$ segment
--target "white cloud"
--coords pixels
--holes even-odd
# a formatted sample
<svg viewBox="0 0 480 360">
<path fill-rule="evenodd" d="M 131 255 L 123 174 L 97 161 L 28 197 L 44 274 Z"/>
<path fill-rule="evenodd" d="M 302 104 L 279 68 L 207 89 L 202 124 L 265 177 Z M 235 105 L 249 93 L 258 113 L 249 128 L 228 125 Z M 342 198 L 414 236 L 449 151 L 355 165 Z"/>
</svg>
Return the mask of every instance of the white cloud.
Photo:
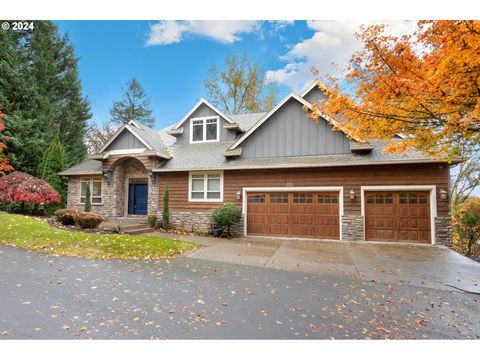
<svg viewBox="0 0 480 360">
<path fill-rule="evenodd" d="M 416 29 L 416 21 L 308 21 L 307 24 L 309 28 L 315 31 L 312 37 L 295 44 L 291 48 L 281 59 L 286 61 L 287 63 L 283 68 L 267 71 L 267 78 L 272 81 L 285 85 L 296 91 L 301 90 L 304 86 L 312 81 L 311 67 L 315 66 L 320 72 L 321 77 L 330 74 L 336 74 L 336 70 L 332 63 L 342 67 L 347 63 L 353 52 L 360 49 L 361 43 L 354 37 L 354 33 L 359 30 L 360 25 L 371 25 L 377 23 L 383 23 L 388 25 L 388 31 L 392 34 L 397 35 L 410 34 Z"/>
<path fill-rule="evenodd" d="M 188 35 L 197 35 L 206 37 L 222 43 L 232 43 L 241 39 L 241 34 L 249 33 L 257 31 L 260 26 L 260 21 L 231 21 L 199 20 L 190 20 L 186 21 L 161 21 L 150 26 L 150 32 L 146 45 L 165 45 L 177 43 L 184 39 Z"/>
</svg>

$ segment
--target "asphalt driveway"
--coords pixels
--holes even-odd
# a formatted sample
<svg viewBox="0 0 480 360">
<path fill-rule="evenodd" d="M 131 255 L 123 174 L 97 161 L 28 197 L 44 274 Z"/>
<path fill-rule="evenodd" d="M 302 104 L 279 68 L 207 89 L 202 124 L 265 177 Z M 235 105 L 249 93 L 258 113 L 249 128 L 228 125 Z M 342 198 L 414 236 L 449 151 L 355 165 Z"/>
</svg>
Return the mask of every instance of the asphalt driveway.
<svg viewBox="0 0 480 360">
<path fill-rule="evenodd" d="M 362 279 L 357 276 L 335 274 L 328 271 L 319 274 L 280 270 L 268 267 L 251 266 L 184 257 L 168 261 L 89 260 L 78 258 L 50 256 L 1 245 L 0 250 L 0 339 L 58 339 L 62 338 L 127 339 L 275 339 L 336 338 L 349 339 L 380 338 L 405 339 L 444 338 L 476 339 L 480 337 L 480 296 L 449 288 L 445 289 Z"/>
<path fill-rule="evenodd" d="M 460 289 L 480 294 L 480 264 L 445 247 L 426 245 L 388 244 L 358 242 L 283 240 L 249 237 L 233 239 L 218 239 L 209 237 L 175 236 L 182 239 L 202 243 L 205 247 L 189 255 L 192 258 L 263 267 L 291 271 L 297 271 L 321 275 L 338 275 L 368 280 L 388 282 L 396 284 L 407 284 L 446 290 L 451 289 Z"/>
</svg>

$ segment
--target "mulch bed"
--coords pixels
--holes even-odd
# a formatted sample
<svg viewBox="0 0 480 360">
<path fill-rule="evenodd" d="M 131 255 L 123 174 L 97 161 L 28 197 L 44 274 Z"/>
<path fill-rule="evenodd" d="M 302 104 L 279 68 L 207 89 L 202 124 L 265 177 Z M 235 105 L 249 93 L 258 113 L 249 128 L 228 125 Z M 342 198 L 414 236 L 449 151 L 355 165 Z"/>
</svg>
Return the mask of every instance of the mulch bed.
<svg viewBox="0 0 480 360">
<path fill-rule="evenodd" d="M 74 225 L 64 225 L 59 222 L 58 222 L 52 217 L 50 217 L 46 219 L 49 225 L 50 225 L 57 228 L 68 231 L 80 231 L 85 233 L 96 234 L 112 234 L 119 233 L 112 230 L 103 228 L 89 229 L 83 229 L 78 226 Z"/>
</svg>

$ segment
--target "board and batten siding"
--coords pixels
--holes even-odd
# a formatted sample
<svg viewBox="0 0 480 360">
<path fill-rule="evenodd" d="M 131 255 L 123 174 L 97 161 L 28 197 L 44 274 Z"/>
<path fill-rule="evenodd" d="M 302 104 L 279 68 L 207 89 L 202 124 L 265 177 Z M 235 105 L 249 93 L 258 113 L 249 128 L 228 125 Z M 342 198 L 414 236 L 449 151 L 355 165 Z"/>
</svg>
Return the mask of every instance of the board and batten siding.
<svg viewBox="0 0 480 360">
<path fill-rule="evenodd" d="M 237 198 L 236 193 L 240 191 L 245 187 L 259 187 L 344 186 L 344 210 L 346 215 L 361 215 L 361 197 L 360 190 L 361 186 L 408 185 L 437 185 L 437 208 L 438 216 L 446 216 L 449 212 L 448 199 L 441 199 L 439 195 L 439 189 L 448 190 L 449 169 L 447 164 L 407 164 L 403 165 L 378 165 L 322 168 L 282 169 L 248 170 L 224 170 L 224 202 L 242 206 L 242 200 Z M 188 202 L 188 185 L 189 177 L 188 172 L 167 172 L 159 174 L 160 198 L 159 208 L 161 209 L 164 189 L 167 184 L 170 190 L 170 209 L 175 210 L 212 210 L 223 203 Z M 349 190 L 354 190 L 355 194 L 354 200 L 350 200 Z"/>
<path fill-rule="evenodd" d="M 135 136 L 131 132 L 126 129 L 124 129 L 120 135 L 110 144 L 106 150 L 122 150 L 131 149 L 146 148 L 144 144 Z"/>
<path fill-rule="evenodd" d="M 321 98 L 321 100 L 325 100 L 328 98 L 327 97 L 317 86 L 313 88 L 307 93 L 302 97 L 307 101 L 312 104 L 318 102 Z"/>
<path fill-rule="evenodd" d="M 219 141 L 225 141 L 234 140 L 236 135 L 234 131 L 225 129 L 223 126 L 228 123 L 225 119 L 208 106 L 202 103 L 191 115 L 182 125 L 183 129 L 184 129 L 182 135 L 177 137 L 177 144 L 190 144 L 190 124 L 192 118 L 197 118 L 215 116 L 219 116 L 220 121 L 219 126 Z"/>
<path fill-rule="evenodd" d="M 241 158 L 257 158 L 278 157 L 301 156 L 350 153 L 350 141 L 344 134 L 339 131 L 332 131 L 332 126 L 322 119 L 317 124 L 311 119 L 307 117 L 307 112 L 303 109 L 303 105 L 294 99 L 290 99 L 275 113 L 268 119 L 240 145 L 242 149 Z"/>
</svg>

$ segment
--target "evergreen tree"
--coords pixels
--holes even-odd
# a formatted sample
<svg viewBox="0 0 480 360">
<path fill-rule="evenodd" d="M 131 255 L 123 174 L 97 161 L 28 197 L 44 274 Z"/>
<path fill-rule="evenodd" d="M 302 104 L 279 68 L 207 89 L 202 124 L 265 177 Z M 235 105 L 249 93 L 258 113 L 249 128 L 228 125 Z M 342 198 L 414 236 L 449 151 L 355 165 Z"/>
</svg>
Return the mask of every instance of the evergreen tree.
<svg viewBox="0 0 480 360">
<path fill-rule="evenodd" d="M 91 193 L 90 184 L 88 184 L 86 188 L 86 197 L 84 207 L 84 211 L 86 212 L 90 212 L 91 210 Z"/>
<path fill-rule="evenodd" d="M 150 108 L 150 99 L 147 98 L 143 89 L 136 79 L 133 79 L 127 83 L 127 88 L 123 90 L 123 99 L 120 101 L 114 101 L 112 109 L 110 109 L 111 118 L 112 122 L 122 125 L 132 120 L 136 121 L 150 127 L 153 127 L 155 123 L 155 119 L 152 115 L 152 111 Z"/>
<path fill-rule="evenodd" d="M 82 95 L 77 66 L 78 59 L 74 55 L 74 50 L 67 36 L 60 36 L 57 28 L 51 21 L 34 21 L 34 30 L 12 31 L 0 31 L 0 103 L 7 115 L 5 119 L 5 135 L 9 137 L 9 146 L 6 153 L 15 169 L 35 174 L 41 159 L 41 149 L 45 149 L 56 134 L 60 134 L 60 139 L 65 145 L 64 152 L 65 166 L 69 167 L 82 161 L 87 155 L 86 147 L 83 142 L 87 121 L 91 116 L 87 99 Z"/>
<path fill-rule="evenodd" d="M 169 189 L 168 184 L 165 188 L 163 199 L 162 221 L 162 225 L 164 229 L 169 229 L 170 225 L 170 221 L 169 202 Z"/>
<path fill-rule="evenodd" d="M 52 140 L 48 148 L 43 154 L 37 170 L 37 177 L 47 181 L 62 197 L 65 202 L 66 199 L 66 191 L 67 185 L 66 178 L 56 174 L 64 169 L 64 159 L 63 148 L 58 135 L 52 139 Z"/>
</svg>

